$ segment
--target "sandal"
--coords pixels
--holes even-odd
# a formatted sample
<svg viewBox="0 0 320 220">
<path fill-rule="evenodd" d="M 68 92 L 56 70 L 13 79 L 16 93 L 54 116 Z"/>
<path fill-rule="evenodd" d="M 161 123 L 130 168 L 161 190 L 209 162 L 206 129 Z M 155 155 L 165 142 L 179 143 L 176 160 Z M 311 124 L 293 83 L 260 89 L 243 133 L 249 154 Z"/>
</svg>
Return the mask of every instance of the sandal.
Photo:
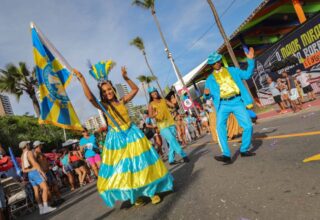
<svg viewBox="0 0 320 220">
<path fill-rule="evenodd" d="M 157 195 L 156 195 L 152 197 L 151 196 L 151 200 L 153 205 L 157 204 L 161 202 L 161 198 Z"/>
<path fill-rule="evenodd" d="M 135 203 L 135 206 L 140 206 L 144 204 L 144 202 L 142 198 L 138 198 Z"/>
</svg>

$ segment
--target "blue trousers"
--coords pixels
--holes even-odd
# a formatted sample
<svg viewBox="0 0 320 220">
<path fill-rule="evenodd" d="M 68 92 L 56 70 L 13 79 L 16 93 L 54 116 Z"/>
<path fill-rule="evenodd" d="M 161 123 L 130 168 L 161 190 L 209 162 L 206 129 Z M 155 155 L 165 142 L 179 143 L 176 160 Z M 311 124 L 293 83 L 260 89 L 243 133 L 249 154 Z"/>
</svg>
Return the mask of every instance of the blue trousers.
<svg viewBox="0 0 320 220">
<path fill-rule="evenodd" d="M 231 100 L 227 101 L 221 100 L 220 106 L 217 113 L 216 130 L 217 130 L 218 142 L 223 155 L 226 156 L 231 157 L 231 153 L 228 146 L 227 135 L 227 119 L 232 112 L 235 116 L 239 124 L 243 129 L 242 140 L 242 144 L 240 148 L 240 152 L 244 152 L 248 150 L 251 144 L 252 133 L 253 129 L 252 122 L 248 113 L 245 106 L 240 97 L 237 97 Z"/>
<path fill-rule="evenodd" d="M 176 129 L 175 125 L 173 125 L 166 128 L 161 129 L 160 132 L 161 136 L 164 137 L 169 144 L 169 152 L 168 157 L 169 163 L 174 162 L 174 158 L 175 154 L 176 153 L 182 157 L 183 158 L 187 156 L 185 152 L 182 149 L 176 138 Z"/>
</svg>

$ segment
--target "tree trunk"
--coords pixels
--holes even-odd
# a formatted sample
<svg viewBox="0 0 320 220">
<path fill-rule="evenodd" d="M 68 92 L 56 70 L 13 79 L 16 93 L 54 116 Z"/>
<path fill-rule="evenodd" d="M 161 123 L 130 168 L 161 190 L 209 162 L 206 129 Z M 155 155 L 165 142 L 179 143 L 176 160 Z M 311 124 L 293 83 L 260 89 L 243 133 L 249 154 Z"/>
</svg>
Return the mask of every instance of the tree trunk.
<svg viewBox="0 0 320 220">
<path fill-rule="evenodd" d="M 144 53 L 144 55 L 145 61 L 152 76 L 156 77 L 156 80 L 155 80 L 161 94 L 163 98 L 165 94 L 164 94 L 163 90 L 162 90 L 158 80 L 158 77 L 155 76 L 152 70 L 147 58 L 146 53 Z"/>
<path fill-rule="evenodd" d="M 148 98 L 144 85 L 143 81 L 142 83 L 142 87 L 145 95 L 146 101 L 147 105 L 148 103 Z"/>
<path fill-rule="evenodd" d="M 39 103 L 36 97 L 36 95 L 34 92 L 33 94 L 29 94 L 29 96 L 32 101 L 35 113 L 36 113 L 37 118 L 41 117 L 40 116 L 40 108 Z"/>
</svg>

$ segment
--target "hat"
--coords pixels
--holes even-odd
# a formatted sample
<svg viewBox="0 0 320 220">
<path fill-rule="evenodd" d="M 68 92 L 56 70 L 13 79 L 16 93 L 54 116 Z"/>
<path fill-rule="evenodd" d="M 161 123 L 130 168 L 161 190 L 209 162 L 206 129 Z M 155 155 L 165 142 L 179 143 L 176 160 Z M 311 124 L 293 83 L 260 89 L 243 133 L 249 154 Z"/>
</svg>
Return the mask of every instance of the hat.
<svg viewBox="0 0 320 220">
<path fill-rule="evenodd" d="M 213 53 L 209 54 L 207 61 L 208 64 L 210 65 L 214 64 L 222 59 L 222 55 L 216 52 L 211 52 Z"/>
<path fill-rule="evenodd" d="M 154 87 L 149 87 L 148 89 L 148 93 L 151 93 L 156 91 L 158 90 Z"/>
<path fill-rule="evenodd" d="M 39 146 L 40 145 L 44 144 L 45 143 L 38 140 L 36 141 L 34 141 L 33 144 L 33 148 L 35 148 Z"/>
<path fill-rule="evenodd" d="M 19 149 L 23 149 L 27 146 L 26 145 L 30 143 L 30 141 L 21 141 L 19 144 Z"/>
</svg>

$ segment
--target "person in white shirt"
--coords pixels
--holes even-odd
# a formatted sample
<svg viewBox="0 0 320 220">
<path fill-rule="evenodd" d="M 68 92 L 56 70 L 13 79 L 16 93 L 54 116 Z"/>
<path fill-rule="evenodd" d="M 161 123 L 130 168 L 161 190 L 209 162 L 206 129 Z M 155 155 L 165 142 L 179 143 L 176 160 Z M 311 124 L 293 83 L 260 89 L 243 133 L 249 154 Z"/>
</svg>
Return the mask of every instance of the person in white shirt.
<svg viewBox="0 0 320 220">
<path fill-rule="evenodd" d="M 310 79 L 310 74 L 309 76 L 304 72 L 303 72 L 299 69 L 296 70 L 297 75 L 297 79 L 299 82 L 301 86 L 304 93 L 308 95 L 309 102 L 310 101 L 312 101 L 316 99 L 315 95 L 313 91 L 313 89 L 309 81 Z"/>
</svg>

